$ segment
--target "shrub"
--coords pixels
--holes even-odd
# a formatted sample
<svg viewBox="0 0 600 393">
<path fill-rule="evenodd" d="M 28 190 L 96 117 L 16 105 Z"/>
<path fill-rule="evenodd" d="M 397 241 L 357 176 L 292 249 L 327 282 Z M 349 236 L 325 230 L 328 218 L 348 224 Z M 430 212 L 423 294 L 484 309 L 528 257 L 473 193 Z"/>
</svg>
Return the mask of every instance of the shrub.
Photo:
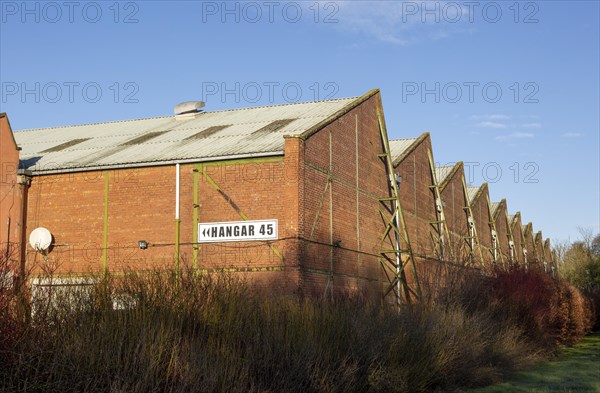
<svg viewBox="0 0 600 393">
<path fill-rule="evenodd" d="M 562 280 L 554 278 L 542 272 L 517 269 L 505 272 L 499 272 L 488 281 L 488 290 L 484 292 L 484 296 L 479 298 L 478 313 L 483 309 L 491 309 L 498 319 L 509 319 L 515 324 L 524 328 L 531 340 L 535 340 L 549 348 L 561 343 L 573 343 L 591 330 L 593 317 L 592 310 L 580 291 Z"/>
<path fill-rule="evenodd" d="M 486 278 L 473 274 L 454 281 L 430 303 L 405 306 L 399 311 L 350 297 L 334 302 L 265 295 L 255 291 L 244 281 L 229 275 L 199 275 L 187 270 L 180 275 L 170 272 L 131 273 L 123 277 L 99 276 L 87 290 L 65 289 L 56 292 L 51 300 L 39 304 L 28 329 L 4 351 L 4 367 L 0 368 L 0 391 L 62 392 L 66 390 L 87 392 L 106 391 L 148 392 L 243 391 L 412 392 L 443 391 L 498 382 L 507 372 L 525 367 L 546 356 L 549 342 L 574 340 L 586 330 L 584 300 L 578 291 L 544 275 L 517 271 Z"/>
<path fill-rule="evenodd" d="M 580 228 L 580 233 L 583 239 L 582 241 L 575 242 L 569 245 L 564 245 L 562 251 L 560 260 L 559 273 L 562 277 L 581 290 L 592 291 L 600 287 L 600 235 L 593 236 L 592 230 L 585 230 Z"/>
<path fill-rule="evenodd" d="M 585 292 L 585 298 L 588 305 L 590 320 L 591 329 L 594 331 L 600 331 L 600 287 L 590 291 Z"/>
</svg>

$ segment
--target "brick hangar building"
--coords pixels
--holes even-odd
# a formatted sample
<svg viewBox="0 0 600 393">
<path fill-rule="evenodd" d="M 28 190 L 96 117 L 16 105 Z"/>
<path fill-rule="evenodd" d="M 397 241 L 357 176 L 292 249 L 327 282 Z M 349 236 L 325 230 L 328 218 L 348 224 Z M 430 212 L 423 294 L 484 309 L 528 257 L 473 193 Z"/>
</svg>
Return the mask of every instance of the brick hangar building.
<svg viewBox="0 0 600 393">
<path fill-rule="evenodd" d="M 357 97 L 324 101 L 209 112 L 200 111 L 195 105 L 174 116 L 12 132 L 6 113 L 0 115 L 0 250 L 18 265 L 16 273 L 30 272 L 33 281 L 49 273 L 62 278 L 58 283 L 73 283 L 90 272 L 192 268 L 204 272 L 220 271 L 243 272 L 252 281 L 285 293 L 300 293 L 314 296 L 352 291 L 409 298 L 418 297 L 427 266 L 452 265 L 486 269 L 516 265 L 553 270 L 553 258 L 549 242 L 533 230 L 532 224 L 522 225 L 520 212 L 509 216 L 506 201 L 490 202 L 487 183 L 477 187 L 465 184 L 463 164 L 435 168 L 429 133 L 413 138 L 388 141 L 379 89 Z M 29 244 L 30 233 L 40 226 L 52 233 L 52 246 L 41 253 Z M 243 231 L 265 231 L 264 223 L 270 226 L 270 236 L 234 238 Z"/>
</svg>

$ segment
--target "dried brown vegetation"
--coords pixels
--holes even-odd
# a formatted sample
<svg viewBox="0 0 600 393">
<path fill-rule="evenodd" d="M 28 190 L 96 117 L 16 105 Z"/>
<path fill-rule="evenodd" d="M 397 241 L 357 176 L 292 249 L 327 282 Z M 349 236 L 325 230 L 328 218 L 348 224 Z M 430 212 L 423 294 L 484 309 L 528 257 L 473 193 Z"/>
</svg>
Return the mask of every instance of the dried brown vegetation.
<svg viewBox="0 0 600 393">
<path fill-rule="evenodd" d="M 518 271 L 505 272 L 485 278 L 475 273 L 458 275 L 427 302 L 396 309 L 352 299 L 329 301 L 292 298 L 273 298 L 253 291 L 244 280 L 226 275 L 199 275 L 190 270 L 178 274 L 171 272 L 132 273 L 117 277 L 103 276 L 90 280 L 86 286 L 50 288 L 33 296 L 31 319 L 19 314 L 17 296 L 11 289 L 3 288 L 0 315 L 2 329 L 0 391 L 55 392 L 73 391 L 92 392 L 194 392 L 198 391 L 399 392 L 447 391 L 498 382 L 507 372 L 528 366 L 552 353 L 558 343 L 575 341 L 589 330 L 592 322 L 589 304 L 575 288 L 541 273 Z"/>
</svg>

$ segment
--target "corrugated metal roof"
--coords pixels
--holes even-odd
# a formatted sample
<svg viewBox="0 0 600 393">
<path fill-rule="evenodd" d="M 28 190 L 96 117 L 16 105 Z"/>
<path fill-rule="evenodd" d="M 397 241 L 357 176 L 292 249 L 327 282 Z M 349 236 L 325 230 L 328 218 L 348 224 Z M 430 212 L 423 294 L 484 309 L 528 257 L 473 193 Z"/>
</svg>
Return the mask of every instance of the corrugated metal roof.
<svg viewBox="0 0 600 393">
<path fill-rule="evenodd" d="M 470 202 L 473 202 L 475 197 L 482 186 L 481 185 L 479 186 L 467 186 L 467 194 Z"/>
<path fill-rule="evenodd" d="M 444 182 L 444 181 L 452 171 L 454 167 L 455 166 L 436 166 L 435 169 L 436 173 L 436 177 L 439 185 L 440 184 Z"/>
<path fill-rule="evenodd" d="M 404 138 L 402 139 L 390 140 L 389 143 L 392 160 L 394 162 L 419 138 Z"/>
<path fill-rule="evenodd" d="M 284 135 L 300 134 L 328 118 L 358 98 L 353 97 L 332 100 L 208 112 L 203 112 L 195 116 L 178 118 L 171 116 L 72 126 L 17 131 L 13 134 L 21 149 L 21 168 L 31 170 L 34 174 L 47 172 L 145 164 L 156 165 L 162 162 L 199 161 L 210 159 L 273 155 L 283 154 Z M 277 121 L 280 127 L 268 126 Z M 203 136 L 201 131 L 208 131 Z"/>
</svg>

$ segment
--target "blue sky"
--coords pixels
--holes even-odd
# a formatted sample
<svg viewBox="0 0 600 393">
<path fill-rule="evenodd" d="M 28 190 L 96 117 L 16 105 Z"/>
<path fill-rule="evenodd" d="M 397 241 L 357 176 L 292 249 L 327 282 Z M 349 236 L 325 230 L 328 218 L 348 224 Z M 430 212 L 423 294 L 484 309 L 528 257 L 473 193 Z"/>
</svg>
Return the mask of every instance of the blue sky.
<svg viewBox="0 0 600 393">
<path fill-rule="evenodd" d="M 42 2 L 0 1 L 0 111 L 7 112 L 14 130 L 168 115 L 177 102 L 204 99 L 211 110 L 361 95 L 372 88 L 381 88 L 389 134 L 394 138 L 417 136 L 424 131 L 431 132 L 436 161 L 441 164 L 465 161 L 473 184 L 489 181 L 492 200 L 507 199 L 510 212 L 522 211 L 523 219 L 552 239 L 578 239 L 578 226 L 600 230 L 600 100 L 600 9 L 598 1 L 481 2 L 477 1 L 362 2 L 358 1 L 256 2 L 131 1 L 119 2 Z"/>
</svg>

